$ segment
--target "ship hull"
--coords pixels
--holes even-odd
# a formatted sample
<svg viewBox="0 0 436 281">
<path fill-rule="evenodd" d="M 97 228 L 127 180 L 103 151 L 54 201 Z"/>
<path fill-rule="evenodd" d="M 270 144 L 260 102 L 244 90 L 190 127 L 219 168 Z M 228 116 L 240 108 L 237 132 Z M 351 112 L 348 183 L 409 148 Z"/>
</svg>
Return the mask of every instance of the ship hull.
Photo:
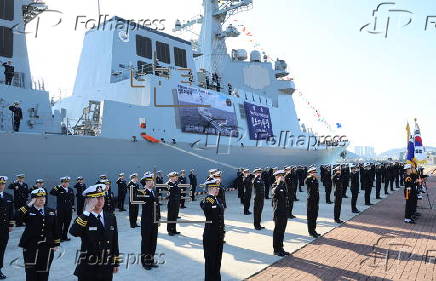
<svg viewBox="0 0 436 281">
<path fill-rule="evenodd" d="M 29 182 L 39 178 L 44 178 L 49 186 L 58 182 L 59 177 L 64 176 L 78 177 L 83 176 L 91 183 L 96 181 L 98 175 L 106 174 L 114 181 L 118 173 L 123 172 L 127 174 L 136 173 L 142 174 L 147 170 L 162 170 L 164 174 L 173 171 L 196 169 L 200 184 L 206 176 L 208 168 L 216 168 L 223 170 L 224 182 L 229 183 L 233 180 L 236 174 L 235 169 L 242 167 L 246 168 L 282 166 L 295 164 L 312 165 L 335 160 L 340 153 L 340 149 L 308 151 L 303 149 L 296 149 L 272 147 L 239 147 L 235 146 L 227 147 L 223 145 L 219 147 L 184 143 L 169 144 L 165 143 L 151 143 L 144 140 L 133 141 L 98 137 L 55 135 L 18 133 L 0 133 L 0 153 L 2 158 L 0 166 L 0 173 L 13 178 L 17 173 L 25 173 Z"/>
</svg>

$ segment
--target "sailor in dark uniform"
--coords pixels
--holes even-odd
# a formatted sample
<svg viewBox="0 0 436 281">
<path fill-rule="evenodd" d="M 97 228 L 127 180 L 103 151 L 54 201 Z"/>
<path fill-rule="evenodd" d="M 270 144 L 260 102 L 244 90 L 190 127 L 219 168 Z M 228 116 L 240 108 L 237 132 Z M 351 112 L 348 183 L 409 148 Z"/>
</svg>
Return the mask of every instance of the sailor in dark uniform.
<svg viewBox="0 0 436 281">
<path fill-rule="evenodd" d="M 178 179 L 178 183 L 181 184 L 187 184 L 187 181 L 186 174 L 185 170 L 181 170 L 180 175 Z M 185 203 L 185 199 L 181 199 L 180 202 L 180 208 L 184 209 L 185 207 L 186 209 Z M 183 197 L 187 196 L 186 195 L 185 192 L 186 192 L 186 188 L 185 187 L 181 187 L 180 190 Z"/>
<path fill-rule="evenodd" d="M 194 169 L 191 169 L 190 171 L 189 178 L 189 182 L 191 186 L 191 195 L 192 201 L 196 201 L 195 196 L 197 192 L 197 184 L 198 186 L 197 177 Z"/>
<path fill-rule="evenodd" d="M 262 211 L 264 206 L 265 194 L 265 184 L 263 180 L 262 179 L 262 173 L 263 173 L 262 169 L 258 168 L 256 168 L 253 172 L 255 176 L 253 184 L 255 192 L 254 205 L 253 211 L 254 217 L 254 226 L 256 230 L 261 230 L 265 228 L 266 227 L 261 226 L 261 219 Z"/>
<path fill-rule="evenodd" d="M 417 195 L 417 186 L 418 178 L 417 174 L 413 170 L 411 164 L 405 164 L 404 169 L 406 172 L 404 181 L 405 185 L 404 190 L 404 196 L 406 201 L 405 210 L 405 217 L 404 222 L 406 223 L 415 224 L 414 213 L 416 209 Z"/>
<path fill-rule="evenodd" d="M 220 272 L 224 240 L 225 233 L 224 222 L 224 208 L 223 206 L 217 197 L 219 190 L 219 183 L 215 183 L 217 181 L 213 179 L 207 183 L 208 192 L 209 194 L 201 201 L 200 205 L 204 212 L 206 219 L 209 223 L 205 223 L 203 235 L 203 243 L 205 263 L 205 281 L 221 281 L 221 276 Z"/>
<path fill-rule="evenodd" d="M 78 278 L 79 281 L 111 281 L 113 278 L 113 273 L 118 273 L 120 259 L 119 254 L 117 221 L 114 214 L 103 211 L 105 201 L 104 197 L 105 193 L 105 185 L 99 184 L 87 188 L 83 194 L 85 198 L 84 212 L 74 220 L 70 230 L 70 234 L 81 239 L 81 244 L 80 253 L 76 260 L 77 267 L 74 273 Z"/>
<path fill-rule="evenodd" d="M 14 76 L 15 72 L 14 66 L 12 65 L 12 61 L 6 61 L 8 62 L 3 62 L 2 64 L 4 68 L 5 81 L 5 85 L 10 85 L 12 84 L 12 80 Z"/>
<path fill-rule="evenodd" d="M 69 187 L 70 181 L 70 177 L 62 177 L 60 180 L 60 185 L 55 186 L 50 192 L 50 194 L 57 197 L 57 207 L 56 207 L 58 219 L 60 227 L 61 235 L 61 242 L 67 241 L 71 240 L 67 236 L 69 227 L 72 219 L 72 215 L 74 203 L 74 193 L 73 189 Z"/>
<path fill-rule="evenodd" d="M 105 198 L 104 211 L 109 213 L 113 213 L 115 210 L 115 202 L 114 195 L 111 189 L 111 181 L 107 180 L 105 182 Z"/>
<path fill-rule="evenodd" d="M 241 168 L 237 170 L 237 174 L 236 178 L 234 182 L 235 188 L 237 189 L 238 193 L 238 197 L 240 200 L 241 204 L 243 204 L 243 168 Z"/>
<path fill-rule="evenodd" d="M 54 251 L 60 246 L 60 231 L 57 216 L 55 210 L 44 206 L 47 193 L 43 188 L 32 190 L 31 195 L 32 200 L 28 204 L 21 207 L 17 213 L 17 219 L 26 223 L 26 227 L 22 235 L 19 243 L 19 247 L 23 248 L 23 253 L 25 265 L 26 277 L 26 281 L 47 281 L 49 276 L 50 267 L 54 257 Z"/>
<path fill-rule="evenodd" d="M 343 164 L 341 168 L 342 185 L 343 193 L 343 198 L 348 198 L 348 196 L 346 194 L 350 179 L 349 171 L 350 173 L 349 165 L 347 164 Z"/>
<path fill-rule="evenodd" d="M 160 170 L 156 172 L 155 183 L 158 184 L 164 184 L 163 176 L 162 175 L 162 170 L 161 172 Z M 158 194 L 158 196 L 161 192 L 161 188 L 159 187 L 160 188 L 156 188 L 156 194 Z M 160 203 L 159 203 L 160 205 L 162 204 Z"/>
<path fill-rule="evenodd" d="M 307 223 L 309 235 L 315 238 L 319 237 L 321 235 L 316 232 L 316 222 L 318 217 L 319 203 L 319 185 L 317 175 L 317 171 L 315 167 L 308 168 L 308 175 L 305 182 L 306 183 L 308 195 L 307 200 Z"/>
<path fill-rule="evenodd" d="M 332 182 L 334 186 L 334 194 L 335 198 L 334 207 L 334 219 L 336 223 L 342 223 L 344 222 L 340 219 L 341 211 L 341 207 L 343 195 L 342 186 L 341 169 L 340 165 L 335 168 L 335 173 L 332 177 Z"/>
<path fill-rule="evenodd" d="M 15 102 L 12 106 L 9 106 L 9 110 L 12 112 L 13 116 L 13 130 L 16 132 L 18 132 L 20 128 L 20 123 L 23 118 L 23 115 L 21 107 L 19 102 Z"/>
<path fill-rule="evenodd" d="M 375 172 L 376 190 L 376 199 L 381 199 L 380 195 L 381 189 L 382 177 L 382 173 L 381 164 L 377 164 L 375 168 Z"/>
<path fill-rule="evenodd" d="M 125 179 L 125 175 L 124 173 L 120 173 L 116 182 L 116 183 L 118 187 L 118 207 L 119 211 L 125 211 L 124 207 L 124 203 L 127 191 L 127 183 Z"/>
<path fill-rule="evenodd" d="M 15 211 L 16 211 L 23 206 L 26 205 L 28 197 L 30 191 L 28 186 L 24 181 L 25 177 L 24 174 L 20 174 L 16 176 L 16 181 L 15 181 L 8 186 L 8 189 L 14 190 L 14 205 Z M 17 221 L 16 226 L 19 227 L 23 226 L 21 222 Z"/>
<path fill-rule="evenodd" d="M 265 189 L 264 193 L 265 199 L 269 199 L 270 188 L 271 186 L 271 181 L 270 181 L 272 174 L 271 175 L 272 171 L 273 170 L 268 167 L 264 167 L 266 168 L 262 171 L 261 178 L 264 183 L 265 187 Z"/>
<path fill-rule="evenodd" d="M 138 227 L 137 222 L 139 207 L 137 204 L 132 204 L 132 200 L 133 200 L 132 196 L 129 196 L 129 217 L 130 227 L 133 228 Z M 135 194 L 140 188 L 138 181 L 139 181 L 138 176 L 139 175 L 135 173 L 131 175 L 130 176 L 130 181 L 127 186 L 130 195 Z"/>
<path fill-rule="evenodd" d="M 78 178 L 77 176 L 77 181 L 74 187 L 76 190 L 77 208 L 77 215 L 81 215 L 83 211 L 84 201 L 83 195 L 82 194 L 85 189 L 86 189 L 86 185 L 84 182 L 84 178 L 80 176 Z"/>
<path fill-rule="evenodd" d="M 351 208 L 353 213 L 357 213 L 361 212 L 357 209 L 356 205 L 358 197 L 359 191 L 359 173 L 356 169 L 356 166 L 353 164 L 350 165 L 351 171 L 350 177 L 351 179 L 351 187 L 350 187 L 352 195 L 351 200 Z"/>
<path fill-rule="evenodd" d="M 250 207 L 252 192 L 253 183 L 254 175 L 250 174 L 250 173 L 249 169 L 245 169 L 243 173 L 244 177 L 243 178 L 243 182 L 244 190 L 243 194 L 244 210 L 244 215 L 250 215 L 252 214 L 249 209 Z"/>
<path fill-rule="evenodd" d="M 371 171 L 370 169 L 371 167 L 369 163 L 365 163 L 364 165 L 364 169 L 363 178 L 364 176 L 363 183 L 365 192 L 364 197 L 365 195 L 365 205 L 369 205 L 367 206 L 374 205 L 370 202 L 370 198 L 372 190 L 373 183 L 371 179 Z"/>
<path fill-rule="evenodd" d="M 273 243 L 274 255 L 283 256 L 290 254 L 284 250 L 283 241 L 288 219 L 289 211 L 289 207 L 288 192 L 284 180 L 284 170 L 279 170 L 274 173 L 276 179 L 272 187 L 272 197 L 273 215 L 273 219 L 275 224 L 273 234 Z"/>
<path fill-rule="evenodd" d="M 150 173 L 146 173 L 144 177 L 146 181 L 143 198 L 144 202 L 142 206 L 141 225 L 141 262 L 144 268 L 148 270 L 159 266 L 155 263 L 154 259 L 157 243 L 158 231 L 160 216 L 160 211 L 159 200 L 157 195 L 153 189 L 154 185 L 154 175 Z"/>
<path fill-rule="evenodd" d="M 289 218 L 292 219 L 297 218 L 293 215 L 293 211 L 294 201 L 296 201 L 297 181 L 297 177 L 294 176 L 292 172 L 292 167 L 288 166 L 284 169 L 285 174 L 284 179 L 284 180 L 288 193 L 288 197 L 287 197 L 289 201 L 288 203 L 289 209 Z"/>
<path fill-rule="evenodd" d="M 169 180 L 167 184 L 169 187 L 169 195 L 167 208 L 168 210 L 168 221 L 176 222 L 178 217 L 180 205 L 181 192 L 178 186 L 178 172 L 172 172 L 168 174 Z M 168 235 L 173 236 L 181 233 L 176 230 L 176 223 L 168 223 L 167 226 Z"/>
<path fill-rule="evenodd" d="M 326 204 L 333 204 L 333 202 L 331 200 L 332 182 L 331 167 L 331 166 L 332 165 L 329 165 L 325 166 L 324 176 L 324 180 L 323 182 L 325 189 L 326 200 Z"/>
<path fill-rule="evenodd" d="M 8 179 L 6 176 L 0 176 L 0 280 L 6 279 L 6 277 L 1 270 L 3 266 L 4 255 L 9 238 L 9 233 L 15 225 L 14 214 L 13 201 L 13 197 L 9 193 L 5 192 L 6 183 Z"/>
</svg>

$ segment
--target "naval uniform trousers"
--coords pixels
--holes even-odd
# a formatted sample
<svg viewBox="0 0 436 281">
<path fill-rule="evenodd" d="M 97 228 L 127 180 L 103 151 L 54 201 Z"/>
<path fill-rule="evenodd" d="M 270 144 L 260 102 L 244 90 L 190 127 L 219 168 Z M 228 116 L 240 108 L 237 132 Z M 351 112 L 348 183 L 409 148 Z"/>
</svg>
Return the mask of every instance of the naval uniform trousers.
<svg viewBox="0 0 436 281">
<path fill-rule="evenodd" d="M 319 205 L 319 195 L 317 195 L 307 199 L 307 221 L 308 231 L 310 235 L 316 231 L 316 222 L 318 217 Z"/>
<path fill-rule="evenodd" d="M 135 204 L 133 204 L 129 203 L 129 217 L 130 227 L 133 228 L 137 226 L 137 221 L 139 209 L 139 205 Z"/>
<path fill-rule="evenodd" d="M 72 209 L 62 208 L 58 208 L 57 211 L 57 215 L 59 223 L 61 234 L 61 239 L 67 239 L 67 236 L 69 228 L 72 218 Z"/>
<path fill-rule="evenodd" d="M 275 224 L 273 232 L 273 246 L 274 252 L 279 252 L 283 250 L 284 244 L 283 246 L 284 235 L 288 220 L 287 216 L 283 215 L 278 215 L 274 217 L 274 222 Z"/>
<path fill-rule="evenodd" d="M 0 269 L 4 267 L 3 266 L 4 254 L 8 243 L 9 237 L 9 226 L 7 225 L 2 225 L 0 228 Z"/>
<path fill-rule="evenodd" d="M 372 191 L 372 187 L 370 182 L 368 182 L 367 184 L 366 182 L 364 197 L 365 195 L 365 203 L 366 205 L 370 204 L 370 196 Z"/>
<path fill-rule="evenodd" d="M 25 265 L 26 281 L 47 281 L 49 276 L 49 272 L 54 256 L 54 249 L 45 243 L 41 243 L 36 247 L 32 247 L 23 249 L 23 253 Z"/>
<path fill-rule="evenodd" d="M 342 188 L 337 188 L 335 192 L 334 212 L 334 220 L 336 221 L 340 220 L 341 209 L 342 199 Z"/>
<path fill-rule="evenodd" d="M 351 186 L 350 188 L 352 196 L 351 199 L 351 209 L 352 211 L 356 211 L 357 209 L 356 205 L 358 197 L 359 191 L 359 186 Z"/>
<path fill-rule="evenodd" d="M 253 212 L 254 216 L 254 227 L 257 228 L 261 227 L 261 216 L 264 205 L 264 196 L 262 193 L 261 196 L 256 196 L 255 195 Z M 258 198 L 258 197 L 262 197 L 263 198 Z"/>
</svg>

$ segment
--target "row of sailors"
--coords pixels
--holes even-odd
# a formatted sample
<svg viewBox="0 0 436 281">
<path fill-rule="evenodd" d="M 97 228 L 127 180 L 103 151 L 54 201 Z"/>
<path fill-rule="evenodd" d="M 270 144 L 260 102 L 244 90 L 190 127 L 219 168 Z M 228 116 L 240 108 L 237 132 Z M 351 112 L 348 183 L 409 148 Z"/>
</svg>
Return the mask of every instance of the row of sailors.
<svg viewBox="0 0 436 281">
<path fill-rule="evenodd" d="M 203 237 L 206 263 L 205 267 L 206 281 L 216 277 L 220 270 L 215 260 L 221 259 L 224 237 L 224 221 L 225 197 L 224 192 L 221 188 L 221 172 L 214 169 L 209 171 L 209 175 L 205 183 L 209 192 L 205 199 L 200 202 L 207 220 L 214 222 L 206 225 Z M 283 170 L 276 170 L 273 174 L 272 193 L 273 217 L 275 224 L 273 235 L 273 242 L 274 254 L 281 256 L 290 254 L 283 250 L 283 237 L 288 218 L 292 218 L 292 204 L 295 200 L 296 188 L 299 183 L 292 175 L 292 167 L 288 166 Z M 160 219 L 159 197 L 154 186 L 156 179 L 151 173 L 146 173 L 140 181 L 137 174 L 131 174 L 129 185 L 131 189 L 131 194 L 142 193 L 143 211 L 141 222 L 141 234 L 143 238 L 141 249 L 148 253 L 155 251 L 157 238 L 157 227 L 156 220 Z M 308 167 L 305 182 L 308 191 L 307 206 L 307 220 L 309 234 L 314 237 L 320 236 L 316 231 L 316 222 L 318 214 L 319 195 L 317 169 L 313 167 Z M 169 192 L 168 201 L 168 220 L 167 229 L 170 236 L 178 234 L 176 227 L 181 198 L 180 177 L 176 171 L 168 174 L 169 180 L 166 184 Z M 263 206 L 265 183 L 262 179 L 263 169 L 257 168 L 252 173 L 247 169 L 243 170 L 243 182 L 246 186 L 254 185 L 256 193 L 254 210 L 255 216 L 254 222 L 256 231 L 264 228 L 260 226 L 260 217 Z M 410 166 L 406 164 L 405 169 L 406 222 L 413 223 L 415 218 L 420 215 L 416 211 L 416 185 L 420 180 Z M 110 219 L 109 224 L 115 220 L 111 210 L 107 208 L 105 199 L 107 193 L 110 189 L 110 183 L 102 176 L 97 185 L 85 189 L 81 195 L 86 199 L 89 189 L 103 199 L 103 204 L 99 204 L 101 208 Z M 337 166 L 331 179 L 335 190 L 335 204 L 334 213 L 336 222 L 341 223 L 340 214 L 343 195 L 343 179 L 341 174 L 342 168 Z M 9 227 L 13 227 L 12 197 L 2 192 L 7 177 L 0 177 L 0 192 L 2 207 L 7 205 L 8 211 L 1 212 L 4 216 L 2 221 Z M 65 215 L 58 207 L 57 212 L 45 207 L 47 209 L 41 212 L 51 215 L 57 215 L 56 222 L 49 224 L 58 226 L 59 239 L 52 246 L 57 245 L 63 240 L 67 240 L 65 232 L 68 232 L 69 222 L 64 224 L 61 221 Z M 89 204 L 85 202 L 83 214 L 76 219 L 70 231 L 73 236 L 81 236 L 87 223 L 90 211 L 97 206 L 98 202 L 90 208 Z M 68 193 L 73 194 L 68 186 L 70 179 L 64 176 L 61 180 L 61 185 L 52 189 L 51 193 L 59 198 L 59 194 Z M 19 208 L 18 213 L 22 220 L 26 221 L 26 231 L 33 226 L 21 217 L 36 203 L 33 199 L 30 203 Z M 357 167 L 351 165 L 351 190 L 354 196 L 358 182 L 353 175 L 356 174 Z M 41 186 L 32 191 L 32 199 L 40 194 L 48 194 Z M 154 263 L 142 263 L 146 269 L 154 268 Z M 97 215 L 97 230 L 100 220 L 103 225 L 108 223 Z M 88 270 L 82 270 L 78 267 L 76 274 L 87 274 Z M 89 244 L 85 243 L 82 235 L 82 250 L 86 250 Z M 45 222 L 42 222 L 42 231 L 47 231 Z M 365 172 L 370 170 L 370 165 L 364 165 Z M 142 183 L 145 189 L 140 192 L 139 183 Z M 33 274 L 31 269 L 26 269 L 26 273 Z M 245 189 L 245 196 L 252 193 Z M 64 198 L 57 203 L 65 204 Z M 111 230 L 116 230 L 116 221 Z M 143 228 L 143 222 L 150 224 Z M 131 203 L 131 208 L 139 205 Z M 38 207 L 45 206 L 45 201 Z M 370 172 L 365 173 L 369 179 Z"/>
</svg>

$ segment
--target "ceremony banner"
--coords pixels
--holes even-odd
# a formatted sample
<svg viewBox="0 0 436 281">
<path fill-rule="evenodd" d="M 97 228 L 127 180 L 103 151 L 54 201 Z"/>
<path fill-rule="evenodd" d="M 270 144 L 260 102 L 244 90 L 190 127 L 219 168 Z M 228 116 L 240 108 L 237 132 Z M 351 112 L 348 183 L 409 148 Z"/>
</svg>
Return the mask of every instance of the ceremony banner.
<svg viewBox="0 0 436 281">
<path fill-rule="evenodd" d="M 233 105 L 230 99 L 225 96 L 206 90 L 180 85 L 178 85 L 177 92 L 181 127 L 183 132 L 202 134 L 207 134 L 237 137 L 238 135 L 238 127 L 236 113 Z M 210 105 L 207 107 L 204 105 Z"/>
<path fill-rule="evenodd" d="M 272 129 L 272 124 L 270 115 L 268 107 L 260 106 L 255 105 L 244 101 L 244 106 L 246 114 L 247 122 L 250 138 L 252 140 L 265 140 L 273 136 Z"/>
</svg>

